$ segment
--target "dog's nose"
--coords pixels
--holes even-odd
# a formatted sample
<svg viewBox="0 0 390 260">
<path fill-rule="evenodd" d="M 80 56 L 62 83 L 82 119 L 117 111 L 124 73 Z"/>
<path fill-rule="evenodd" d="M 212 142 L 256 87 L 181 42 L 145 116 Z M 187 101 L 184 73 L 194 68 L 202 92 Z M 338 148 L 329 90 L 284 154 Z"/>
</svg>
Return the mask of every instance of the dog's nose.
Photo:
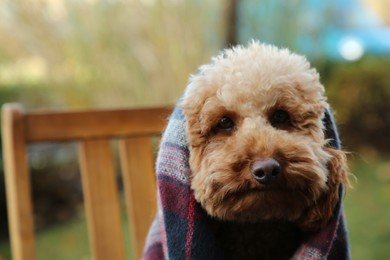
<svg viewBox="0 0 390 260">
<path fill-rule="evenodd" d="M 265 159 L 261 159 L 257 160 L 252 164 L 251 171 L 255 179 L 260 183 L 266 185 L 270 184 L 276 181 L 281 172 L 281 168 L 279 162 L 276 160 L 272 158 L 267 158 Z"/>
</svg>

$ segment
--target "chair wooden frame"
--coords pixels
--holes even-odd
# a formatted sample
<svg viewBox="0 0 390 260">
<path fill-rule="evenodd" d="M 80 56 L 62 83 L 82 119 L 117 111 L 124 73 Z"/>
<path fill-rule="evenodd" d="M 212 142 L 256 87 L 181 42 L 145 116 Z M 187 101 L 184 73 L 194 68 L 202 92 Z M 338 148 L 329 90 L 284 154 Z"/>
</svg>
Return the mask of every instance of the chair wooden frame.
<svg viewBox="0 0 390 260">
<path fill-rule="evenodd" d="M 30 177 L 26 149 L 29 144 L 40 142 L 61 141 L 59 142 L 79 141 L 79 156 L 90 245 L 93 259 L 125 259 L 123 238 L 120 217 L 120 209 L 114 171 L 114 164 L 111 152 L 110 139 L 115 138 L 119 140 L 119 150 L 126 202 L 135 259 L 140 258 L 149 226 L 154 216 L 156 209 L 156 190 L 154 176 L 154 160 L 151 140 L 152 136 L 160 135 L 166 123 L 167 118 L 171 111 L 171 107 L 145 108 L 139 109 L 35 112 L 24 112 L 21 106 L 10 102 L 2 107 L 2 132 L 4 165 L 11 245 L 13 259 L 18 259 L 28 260 L 35 259 L 35 248 L 33 216 Z"/>
</svg>

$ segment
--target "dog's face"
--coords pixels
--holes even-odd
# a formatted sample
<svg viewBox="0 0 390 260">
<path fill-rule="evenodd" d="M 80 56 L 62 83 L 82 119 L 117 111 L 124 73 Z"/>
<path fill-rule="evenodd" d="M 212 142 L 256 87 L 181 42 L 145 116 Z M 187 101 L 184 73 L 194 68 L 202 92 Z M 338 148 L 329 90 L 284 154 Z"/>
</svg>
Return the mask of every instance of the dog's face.
<svg viewBox="0 0 390 260">
<path fill-rule="evenodd" d="M 331 216 L 334 206 L 338 199 L 338 187 L 340 183 L 347 182 L 344 154 L 327 146 L 322 119 L 327 106 L 323 87 L 320 83 L 318 74 L 303 57 L 266 45 L 254 42 L 246 48 L 242 47 L 227 51 L 215 58 L 211 64 L 201 67 L 200 73 L 192 78 L 182 102 L 182 106 L 186 119 L 187 135 L 190 152 L 190 165 L 192 172 L 192 187 L 196 199 L 210 215 L 224 220 L 245 221 L 258 221 L 272 219 L 279 219 L 294 222 L 303 229 L 315 229 L 325 224 Z"/>
</svg>

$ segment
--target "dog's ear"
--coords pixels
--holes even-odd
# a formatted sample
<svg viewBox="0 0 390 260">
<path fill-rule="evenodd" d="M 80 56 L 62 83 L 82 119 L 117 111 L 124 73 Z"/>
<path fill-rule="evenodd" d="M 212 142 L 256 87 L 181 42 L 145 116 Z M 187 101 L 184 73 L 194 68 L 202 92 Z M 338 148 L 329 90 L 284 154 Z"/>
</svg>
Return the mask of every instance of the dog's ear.
<svg viewBox="0 0 390 260">
<path fill-rule="evenodd" d="M 336 185 L 340 186 L 341 183 L 345 187 L 349 187 L 350 185 L 348 178 L 349 173 L 347 161 L 346 152 L 342 150 L 339 136 L 335 122 L 330 108 L 326 108 L 323 120 L 323 124 L 325 128 L 325 137 L 328 141 L 327 146 L 323 148 L 331 155 L 331 159 L 328 163 L 329 176 L 328 177 L 328 185 Z"/>
<path fill-rule="evenodd" d="M 327 189 L 311 208 L 309 208 L 298 222 L 300 227 L 304 230 L 311 231 L 318 230 L 325 226 L 332 217 L 336 204 L 342 200 L 344 187 L 349 187 L 348 172 L 348 168 L 346 154 L 341 148 L 338 132 L 331 113 L 328 109 L 326 109 L 323 121 L 325 129 L 325 137 L 328 141 L 327 146 L 323 148 L 331 157 L 327 164 L 328 172 Z"/>
<path fill-rule="evenodd" d="M 347 161 L 345 152 L 329 147 L 323 148 L 332 156 L 328 163 L 328 171 L 329 173 L 327 181 L 327 189 L 312 207 L 308 208 L 306 212 L 302 216 L 300 220 L 298 220 L 298 224 L 302 230 L 309 231 L 316 231 L 324 227 L 333 216 L 333 212 L 336 206 L 342 199 L 344 187 L 348 187 L 349 186 Z"/>
</svg>

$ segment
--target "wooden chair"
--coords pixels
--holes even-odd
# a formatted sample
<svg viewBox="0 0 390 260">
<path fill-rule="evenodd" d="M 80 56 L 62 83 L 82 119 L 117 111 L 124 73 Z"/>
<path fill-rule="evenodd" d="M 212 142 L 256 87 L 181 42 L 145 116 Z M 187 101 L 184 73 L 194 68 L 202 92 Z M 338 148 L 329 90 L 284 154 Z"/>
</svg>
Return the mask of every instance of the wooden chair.
<svg viewBox="0 0 390 260">
<path fill-rule="evenodd" d="M 13 259 L 21 259 L 30 260 L 35 258 L 34 230 L 30 180 L 26 150 L 27 145 L 38 142 L 63 141 L 79 141 L 79 157 L 84 198 L 91 251 L 93 259 L 125 259 L 124 246 L 120 216 L 120 209 L 113 159 L 111 152 L 110 139 L 114 138 L 119 139 L 119 150 L 124 186 L 127 209 L 134 252 L 136 259 L 140 258 L 148 229 L 156 210 L 155 200 L 154 159 L 151 143 L 151 136 L 160 135 L 165 125 L 171 109 L 167 107 L 136 109 L 47 112 L 24 112 L 19 104 L 5 104 L 2 109 L 2 133 L 5 176 L 11 244 Z"/>
</svg>

